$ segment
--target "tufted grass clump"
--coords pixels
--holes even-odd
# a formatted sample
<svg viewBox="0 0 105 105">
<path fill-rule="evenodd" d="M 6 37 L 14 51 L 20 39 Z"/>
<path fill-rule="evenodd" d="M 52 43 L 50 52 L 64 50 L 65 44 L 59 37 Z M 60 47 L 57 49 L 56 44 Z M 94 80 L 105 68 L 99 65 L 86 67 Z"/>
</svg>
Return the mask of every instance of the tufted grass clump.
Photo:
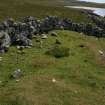
<svg viewBox="0 0 105 105">
<path fill-rule="evenodd" d="M 66 47 L 60 46 L 54 46 L 54 47 L 47 51 L 46 54 L 54 56 L 56 58 L 68 57 L 69 55 L 69 53 L 70 49 Z"/>
</svg>

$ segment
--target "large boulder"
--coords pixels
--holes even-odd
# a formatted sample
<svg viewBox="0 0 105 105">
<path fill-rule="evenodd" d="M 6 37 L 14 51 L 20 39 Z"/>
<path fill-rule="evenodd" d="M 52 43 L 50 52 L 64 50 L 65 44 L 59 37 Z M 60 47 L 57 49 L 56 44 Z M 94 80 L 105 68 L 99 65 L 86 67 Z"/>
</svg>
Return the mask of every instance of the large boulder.
<svg viewBox="0 0 105 105">
<path fill-rule="evenodd" d="M 10 36 L 8 35 L 9 34 L 3 31 L 1 32 L 0 33 L 0 52 L 4 52 L 8 50 L 7 49 L 10 47 L 11 41 Z"/>
</svg>

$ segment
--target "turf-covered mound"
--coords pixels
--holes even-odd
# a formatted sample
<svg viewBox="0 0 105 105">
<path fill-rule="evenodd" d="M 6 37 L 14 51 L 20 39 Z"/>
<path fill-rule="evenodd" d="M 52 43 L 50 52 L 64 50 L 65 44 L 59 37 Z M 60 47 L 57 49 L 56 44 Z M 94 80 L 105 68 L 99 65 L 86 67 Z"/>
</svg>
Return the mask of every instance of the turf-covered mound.
<svg viewBox="0 0 105 105">
<path fill-rule="evenodd" d="M 53 46 L 53 48 L 52 48 L 46 52 L 46 54 L 51 55 L 57 58 L 66 57 L 70 56 L 69 55 L 69 48 L 61 46 Z"/>
</svg>

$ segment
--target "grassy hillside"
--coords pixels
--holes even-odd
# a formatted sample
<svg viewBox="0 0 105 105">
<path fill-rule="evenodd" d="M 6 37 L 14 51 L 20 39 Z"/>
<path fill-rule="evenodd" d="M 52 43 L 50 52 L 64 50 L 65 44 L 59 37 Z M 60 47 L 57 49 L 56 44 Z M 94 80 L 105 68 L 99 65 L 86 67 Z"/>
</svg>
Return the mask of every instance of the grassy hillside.
<svg viewBox="0 0 105 105">
<path fill-rule="evenodd" d="M 16 61 L 17 51 L 15 47 L 12 47 L 8 53 L 1 55 L 2 57 L 3 55 L 3 62 L 0 62 L 0 80 L 4 82 L 0 82 L 0 105 L 105 105 L 105 99 L 104 101 L 105 92 L 104 94 L 105 84 L 105 59 L 99 54 L 99 50 L 103 51 L 104 47 L 104 43 L 105 39 L 100 39 L 99 42 L 96 38 L 83 35 L 80 34 L 75 32 L 65 31 L 57 31 L 59 40 L 62 42 L 62 46 L 68 46 L 70 49 L 70 56 L 68 57 L 61 58 L 57 59 L 51 56 L 45 55 L 45 52 L 54 45 L 56 39 L 52 36 L 48 36 L 50 37 L 48 39 L 43 41 L 43 48 L 38 48 L 38 44 L 35 41 L 35 39 L 33 39 L 34 47 L 31 49 L 25 49 L 25 54 L 21 55 L 21 54 L 17 55 L 19 56 L 19 64 L 16 64 Z M 13 80 L 9 79 L 9 75 L 16 69 L 20 67 L 23 72 L 24 76 L 21 78 L 19 82 L 15 82 L 15 80 Z M 53 77 L 56 81 L 54 84 L 52 81 Z M 82 44 L 85 47 L 81 47 Z"/>
<path fill-rule="evenodd" d="M 54 0 L 55 1 L 43 0 L 38 1 L 40 0 L 1 0 L 0 3 L 0 20 L 4 20 L 5 18 L 9 16 L 10 17 L 12 17 L 20 19 L 21 17 L 28 16 L 35 16 L 39 18 L 45 17 L 47 15 L 56 15 L 60 17 L 68 17 L 74 20 L 75 21 L 81 22 L 80 21 L 88 22 L 90 21 L 85 14 L 81 13 L 81 11 L 72 9 L 65 8 L 62 6 L 62 2 L 61 4 L 57 2 Z"/>
<path fill-rule="evenodd" d="M 99 50 L 105 51 L 105 38 L 98 39 L 94 37 L 90 36 L 83 35 L 75 32 L 69 31 L 61 31 L 57 30 L 58 38 L 61 42 L 61 46 L 70 48 L 70 56 L 58 59 L 52 56 L 44 54 L 45 52 L 55 44 L 56 38 L 52 36 L 48 35 L 48 39 L 43 40 L 43 44 L 42 48 L 39 48 L 39 44 L 33 38 L 33 44 L 34 46 L 30 49 L 25 49 L 23 54 L 17 54 L 17 48 L 13 46 L 10 48 L 9 52 L 4 54 L 0 54 L 0 57 L 3 57 L 3 59 L 0 63 L 0 105 L 105 105 L 105 57 L 99 53 Z M 61 17 L 68 17 L 78 22 L 90 22 L 91 20 L 84 14 L 81 11 L 73 9 L 68 9 L 63 7 L 64 3 L 57 0 L 50 1 L 48 0 L 0 0 L 0 21 L 4 20 L 7 16 L 13 17 L 16 19 L 20 19 L 25 16 L 30 15 L 35 16 L 39 18 L 43 18 L 47 15 L 55 15 Z M 22 69 L 23 75 L 18 82 L 10 78 L 10 75 L 18 68 Z M 19 62 L 17 65 L 17 56 L 18 58 Z M 55 82 L 51 80 L 57 80 Z"/>
</svg>

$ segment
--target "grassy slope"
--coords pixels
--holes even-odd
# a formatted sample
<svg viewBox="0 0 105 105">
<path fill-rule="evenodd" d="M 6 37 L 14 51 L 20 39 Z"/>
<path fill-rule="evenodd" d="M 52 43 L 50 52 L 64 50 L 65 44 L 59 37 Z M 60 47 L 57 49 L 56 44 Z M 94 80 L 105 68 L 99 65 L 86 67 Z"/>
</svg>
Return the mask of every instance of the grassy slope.
<svg viewBox="0 0 105 105">
<path fill-rule="evenodd" d="M 68 17 L 74 20 L 79 22 L 82 21 L 88 22 L 91 21 L 87 19 L 87 16 L 82 13 L 78 10 L 77 12 L 77 10 L 69 9 L 61 7 L 62 3 L 58 5 L 58 3 L 54 2 L 47 2 L 50 0 L 44 0 L 43 2 L 40 0 L 41 1 L 35 0 L 23 0 L 25 1 L 21 0 L 1 0 L 0 3 L 0 20 L 2 20 L 9 16 L 11 17 L 18 18 L 30 15 L 35 16 L 39 18 L 45 17 L 47 15 L 56 15 L 60 17 Z"/>
<path fill-rule="evenodd" d="M 48 56 L 44 55 L 45 51 L 53 45 L 56 39 L 50 36 L 49 37 L 49 38 L 43 42 L 43 47 L 42 49 L 38 48 L 37 49 L 37 44 L 35 44 L 35 40 L 33 40 L 34 45 L 36 45 L 36 46 L 31 49 L 27 49 L 25 50 L 26 54 L 22 55 L 20 55 L 20 60 L 19 58 L 20 63 L 16 66 L 16 50 L 13 46 L 10 50 L 9 53 L 2 55 L 3 57 L 3 63 L 0 63 L 1 66 L 0 71 L 0 80 L 4 81 L 5 82 L 1 83 L 0 90 L 0 101 L 1 105 L 5 105 L 3 104 L 10 105 L 63 105 L 78 105 L 76 104 L 83 105 L 104 105 L 105 103 L 104 97 L 105 93 L 104 94 L 105 82 L 105 63 L 101 57 L 101 55 L 99 55 L 98 50 L 102 50 L 103 48 L 102 44 L 104 44 L 105 39 L 100 39 L 100 41 L 97 41 L 96 38 L 82 35 L 79 34 L 74 32 L 64 31 L 57 31 L 59 35 L 59 39 L 62 41 L 62 45 L 64 46 L 68 46 L 70 49 L 70 57 L 58 59 Z M 8 75 L 12 73 L 16 68 L 21 68 L 24 74 L 24 75 L 18 83 L 9 79 L 8 80 Z M 58 82 L 54 83 L 51 82 L 54 77 L 57 81 Z M 82 44 L 83 44 L 87 47 L 84 48 L 78 47 Z"/>
<path fill-rule="evenodd" d="M 1 55 L 0 56 L 3 56 L 3 60 L 2 64 L 0 61 L 0 80 L 4 82 L 0 84 L 0 105 L 104 105 L 105 103 L 104 97 L 105 95 L 104 91 L 105 85 L 105 65 L 104 58 L 103 58 L 99 55 L 98 50 L 102 50 L 104 49 L 104 45 L 105 39 L 100 39 L 100 41 L 97 41 L 96 38 L 87 36 L 82 36 L 79 34 L 74 32 L 64 31 L 58 31 L 60 41 L 61 40 L 62 40 L 62 44 L 63 46 L 67 46 L 71 49 L 70 52 L 70 57 L 66 58 L 58 59 L 52 58 L 54 57 L 47 56 L 44 54 L 47 49 L 53 45 L 55 41 L 55 38 L 50 37 L 42 43 L 44 43 L 44 44 L 42 49 L 37 48 L 37 44 L 36 44 L 34 39 L 33 42 L 35 46 L 31 49 L 25 49 L 26 54 L 22 55 L 19 55 L 20 57 L 19 61 L 21 62 L 17 65 L 16 62 L 16 48 L 12 47 L 9 52 L 9 53 Z M 73 10 L 65 9 L 60 6 L 63 4 L 57 5 L 59 4 L 52 1 L 48 2 L 48 0 L 41 1 L 35 0 L 1 0 L 0 3 L 0 18 L 2 21 L 5 17 L 9 16 L 13 17 L 18 18 L 29 15 L 37 16 L 37 17 L 41 18 L 47 15 L 57 15 L 61 17 L 70 17 L 74 20 L 80 22 L 80 21 L 84 21 L 86 22 L 90 21 L 87 17 L 79 11 Z M 24 75 L 18 83 L 12 80 L 10 80 L 8 76 L 17 68 L 21 68 L 24 74 Z M 78 47 L 81 43 L 87 46 L 83 48 Z M 52 83 L 52 78 L 55 78 L 57 81 L 57 83 Z M 56 4 L 57 6 L 54 5 Z"/>
</svg>

